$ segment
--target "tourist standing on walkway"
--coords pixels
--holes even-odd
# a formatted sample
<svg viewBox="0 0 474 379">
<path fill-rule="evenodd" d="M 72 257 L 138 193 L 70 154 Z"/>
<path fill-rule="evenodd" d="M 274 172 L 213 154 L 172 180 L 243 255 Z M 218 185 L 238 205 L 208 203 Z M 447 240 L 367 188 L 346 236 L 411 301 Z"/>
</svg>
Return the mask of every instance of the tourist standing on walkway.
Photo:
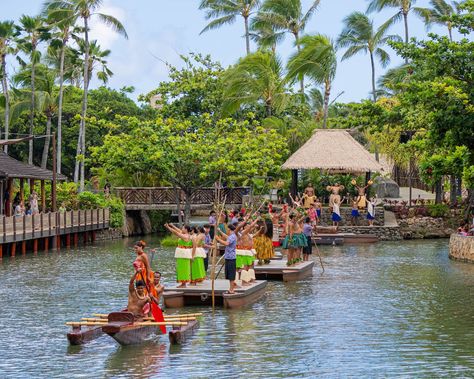
<svg viewBox="0 0 474 379">
<path fill-rule="evenodd" d="M 38 198 L 37 193 L 34 191 L 33 190 L 31 195 L 30 196 L 30 200 L 29 198 L 31 212 L 34 216 L 35 215 L 39 213 Z"/>
<path fill-rule="evenodd" d="M 216 234 L 215 239 L 220 243 L 225 246 L 225 251 L 224 255 L 225 263 L 225 276 L 226 280 L 229 280 L 229 288 L 228 293 L 231 294 L 235 293 L 235 289 L 236 285 L 235 281 L 236 275 L 236 253 L 237 237 L 235 233 L 236 228 L 233 224 L 228 225 L 228 230 L 227 235 L 222 235 L 220 236 Z"/>
<path fill-rule="evenodd" d="M 191 229 L 188 225 L 184 225 L 181 229 L 178 228 L 172 224 L 165 224 L 165 226 L 171 233 L 178 237 L 178 245 L 175 251 L 176 267 L 176 271 L 177 281 L 181 284 L 176 288 L 184 288 L 191 280 L 191 265 L 193 246 L 193 242 L 190 235 Z"/>
<path fill-rule="evenodd" d="M 211 227 L 208 223 L 203 226 L 204 236 L 205 236 L 204 240 L 204 244 L 203 248 L 204 248 L 206 254 L 206 258 L 204 258 L 204 265 L 206 273 L 207 273 L 209 261 L 209 254 L 210 250 L 212 247 L 212 243 L 213 237 L 210 233 Z"/>
</svg>

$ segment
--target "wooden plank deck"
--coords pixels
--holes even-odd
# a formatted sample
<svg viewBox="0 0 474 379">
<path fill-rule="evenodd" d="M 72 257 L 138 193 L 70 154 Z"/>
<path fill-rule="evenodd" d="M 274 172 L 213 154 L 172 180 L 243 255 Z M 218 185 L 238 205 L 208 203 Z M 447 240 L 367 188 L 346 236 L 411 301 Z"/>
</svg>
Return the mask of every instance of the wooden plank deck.
<svg viewBox="0 0 474 379">
<path fill-rule="evenodd" d="M 212 306 L 212 294 L 211 281 L 207 280 L 195 286 L 188 286 L 185 288 L 178 288 L 175 286 L 166 288 L 163 295 L 164 303 L 167 308 L 178 308 L 188 306 Z M 254 302 L 264 295 L 267 282 L 258 280 L 252 283 L 248 286 L 243 286 L 237 289 L 235 294 L 229 294 L 225 293 L 229 288 L 229 281 L 222 279 L 216 279 L 215 284 L 215 297 L 217 306 L 222 306 L 226 308 L 239 308 L 245 306 Z"/>
<path fill-rule="evenodd" d="M 257 279 L 274 280 L 287 282 L 300 280 L 312 276 L 312 272 L 314 264 L 314 261 L 301 262 L 293 266 L 287 266 L 287 259 L 282 260 L 271 260 L 269 264 L 259 265 L 255 264 L 254 268 L 256 277 Z"/>
</svg>

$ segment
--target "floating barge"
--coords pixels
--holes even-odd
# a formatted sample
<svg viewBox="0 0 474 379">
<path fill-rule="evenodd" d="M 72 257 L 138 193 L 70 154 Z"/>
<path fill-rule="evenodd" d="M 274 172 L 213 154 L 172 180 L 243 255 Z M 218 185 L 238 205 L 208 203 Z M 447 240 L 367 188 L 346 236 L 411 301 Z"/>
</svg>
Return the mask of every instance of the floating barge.
<svg viewBox="0 0 474 379">
<path fill-rule="evenodd" d="M 239 308 L 253 303 L 264 295 L 267 282 L 258 280 L 252 283 L 248 286 L 242 286 L 236 289 L 234 294 L 228 294 L 229 284 L 228 280 L 219 279 L 215 279 L 215 305 L 230 309 Z M 178 308 L 188 306 L 212 306 L 212 284 L 209 279 L 195 286 L 188 286 L 184 288 L 170 287 L 166 288 L 163 295 L 164 303 L 167 308 Z"/>
<path fill-rule="evenodd" d="M 256 277 L 258 279 L 281 281 L 287 282 L 300 280 L 312 276 L 314 261 L 300 262 L 293 266 L 287 266 L 287 260 L 272 260 L 269 264 L 259 265 L 255 264 L 254 268 Z"/>
</svg>

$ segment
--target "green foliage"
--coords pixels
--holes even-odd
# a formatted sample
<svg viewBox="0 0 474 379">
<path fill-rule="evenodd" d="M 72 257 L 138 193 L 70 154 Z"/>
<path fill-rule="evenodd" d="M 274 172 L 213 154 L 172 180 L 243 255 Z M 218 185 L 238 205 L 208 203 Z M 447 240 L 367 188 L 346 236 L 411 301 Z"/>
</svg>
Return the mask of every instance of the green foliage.
<svg viewBox="0 0 474 379">
<path fill-rule="evenodd" d="M 448 216 L 450 211 L 449 206 L 445 204 L 431 204 L 427 205 L 428 212 L 428 216 L 437 218 L 438 217 L 443 217 L 443 218 Z"/>
<path fill-rule="evenodd" d="M 152 229 L 157 232 L 159 233 L 163 233 L 167 230 L 164 226 L 165 223 L 170 222 L 171 218 L 171 211 L 161 210 L 156 210 L 154 211 L 149 211 L 148 213 L 151 223 Z"/>
<path fill-rule="evenodd" d="M 177 247 L 178 245 L 178 239 L 176 236 L 172 235 L 168 235 L 164 237 L 160 240 L 160 242 L 161 246 L 166 247 Z"/>
</svg>

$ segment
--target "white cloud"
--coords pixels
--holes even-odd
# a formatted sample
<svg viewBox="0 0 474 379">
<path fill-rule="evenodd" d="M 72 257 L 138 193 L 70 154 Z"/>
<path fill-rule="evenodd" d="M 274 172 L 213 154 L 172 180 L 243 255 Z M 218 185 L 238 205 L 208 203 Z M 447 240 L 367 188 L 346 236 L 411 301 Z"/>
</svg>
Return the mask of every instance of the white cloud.
<svg viewBox="0 0 474 379">
<path fill-rule="evenodd" d="M 90 40 L 98 40 L 100 46 L 104 49 L 111 49 L 114 44 L 119 38 L 123 38 L 110 27 L 106 25 L 97 17 L 93 16 L 90 23 Z M 100 7 L 99 12 L 108 15 L 110 15 L 118 19 L 122 24 L 126 24 L 126 14 L 125 10 L 119 7 L 112 5 L 109 1 L 105 1 L 104 5 Z"/>
</svg>

